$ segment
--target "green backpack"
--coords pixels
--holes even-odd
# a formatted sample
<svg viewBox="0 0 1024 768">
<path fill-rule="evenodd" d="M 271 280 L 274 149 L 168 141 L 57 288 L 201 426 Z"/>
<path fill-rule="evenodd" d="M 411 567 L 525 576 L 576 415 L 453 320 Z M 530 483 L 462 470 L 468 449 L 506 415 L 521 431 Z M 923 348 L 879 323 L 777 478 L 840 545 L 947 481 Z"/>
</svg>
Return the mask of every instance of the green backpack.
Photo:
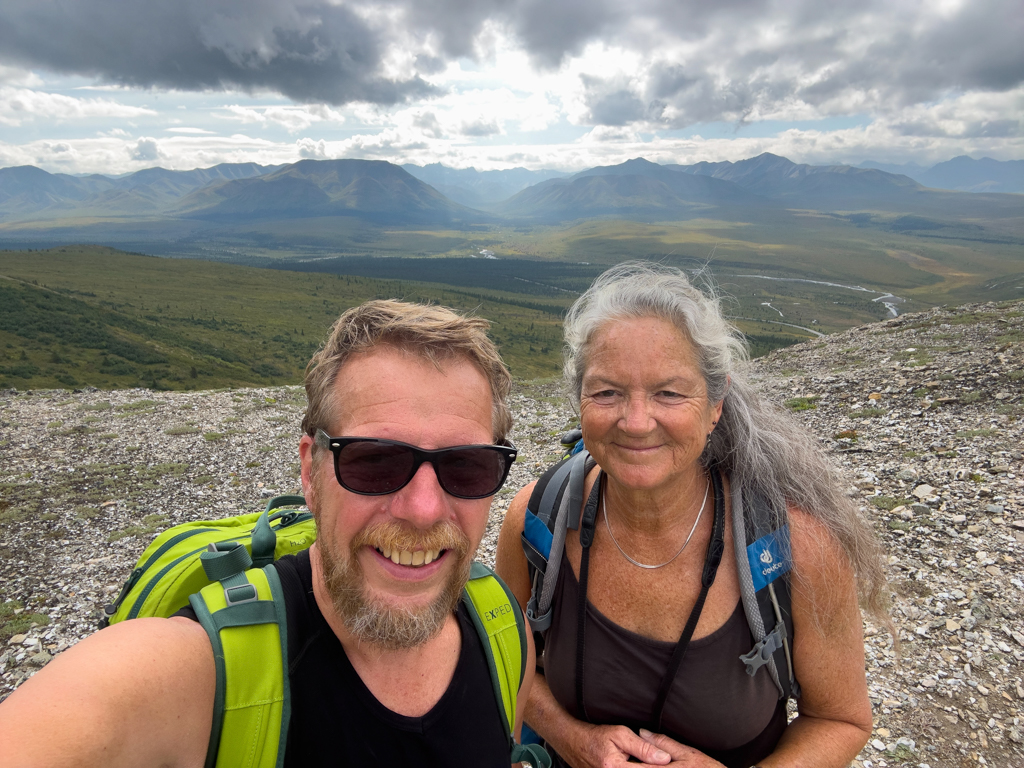
<svg viewBox="0 0 1024 768">
<path fill-rule="evenodd" d="M 276 558 L 308 548 L 316 538 L 312 514 L 282 507 L 306 504 L 302 495 L 272 498 L 263 512 L 212 521 L 189 523 L 166 530 L 145 550 L 114 604 L 106 607 L 104 624 L 140 617 L 172 615 L 189 603 L 210 637 L 216 665 L 216 687 L 213 726 L 205 767 L 271 768 L 283 765 L 290 713 L 289 681 L 285 672 L 287 660 L 287 624 L 284 600 L 276 569 L 270 565 Z M 525 621 L 516 599 L 500 579 L 484 565 L 474 562 L 463 598 L 481 640 L 509 744 L 510 762 L 527 762 L 536 768 L 549 768 L 550 756 L 536 745 L 516 744 L 513 733 L 518 692 L 525 672 L 526 652 Z"/>
</svg>

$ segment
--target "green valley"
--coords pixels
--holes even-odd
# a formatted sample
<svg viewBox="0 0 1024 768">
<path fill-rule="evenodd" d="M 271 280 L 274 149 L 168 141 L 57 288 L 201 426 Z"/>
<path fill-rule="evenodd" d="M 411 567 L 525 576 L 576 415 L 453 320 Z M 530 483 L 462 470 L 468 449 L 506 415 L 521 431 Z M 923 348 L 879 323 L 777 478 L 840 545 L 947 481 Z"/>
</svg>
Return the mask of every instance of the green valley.
<svg viewBox="0 0 1024 768">
<path fill-rule="evenodd" d="M 71 246 L 45 251 L 0 252 L 0 388 L 135 387 L 193 389 L 300 382 L 305 365 L 340 312 L 369 298 L 393 298 L 440 303 L 489 318 L 493 324 L 492 333 L 516 377 L 535 378 L 554 375 L 560 366 L 560 315 L 568 301 L 560 298 L 547 302 L 485 289 L 473 290 L 420 282 L 307 273 L 303 274 L 202 261 L 157 258 L 92 246 Z"/>
</svg>

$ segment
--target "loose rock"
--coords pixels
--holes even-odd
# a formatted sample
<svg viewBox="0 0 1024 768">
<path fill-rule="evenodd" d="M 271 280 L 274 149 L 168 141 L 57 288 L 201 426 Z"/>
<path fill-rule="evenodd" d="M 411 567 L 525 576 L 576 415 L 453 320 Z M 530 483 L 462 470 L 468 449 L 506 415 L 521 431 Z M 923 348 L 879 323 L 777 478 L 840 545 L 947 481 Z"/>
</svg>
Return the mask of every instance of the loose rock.
<svg viewBox="0 0 1024 768">
<path fill-rule="evenodd" d="M 893 600 L 893 620 L 903 648 L 899 659 L 885 628 L 865 623 L 866 665 L 877 735 L 854 764 L 919 766 L 1024 765 L 1024 540 L 1024 470 L 1020 446 L 1024 445 L 1024 342 L 1024 303 L 943 308 L 899 317 L 774 352 L 753 362 L 753 383 L 780 406 L 796 393 L 815 398 L 815 407 L 796 413 L 833 457 L 853 493 L 885 545 Z M 159 529 L 190 520 L 216 518 L 262 509 L 270 496 L 298 491 L 297 439 L 305 400 L 298 386 L 212 392 L 170 393 L 138 389 L 109 392 L 0 392 L 0 523 L 0 604 L 16 601 L 24 623 L 0 639 L 0 698 L 37 671 L 45 661 L 94 631 L 103 605 L 112 601 L 138 556 Z M 493 563 L 497 532 L 512 495 L 561 455 L 557 437 L 574 423 L 556 385 L 535 384 L 518 388 L 511 402 L 516 423 L 512 438 L 521 452 L 505 490 L 495 498 L 479 557 Z"/>
</svg>

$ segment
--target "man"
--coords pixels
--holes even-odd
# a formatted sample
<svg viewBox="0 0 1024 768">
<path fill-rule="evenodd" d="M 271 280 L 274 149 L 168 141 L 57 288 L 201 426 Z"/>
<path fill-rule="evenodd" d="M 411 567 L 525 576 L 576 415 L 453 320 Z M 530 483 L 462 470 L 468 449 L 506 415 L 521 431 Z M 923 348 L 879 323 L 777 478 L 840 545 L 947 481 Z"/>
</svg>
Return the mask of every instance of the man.
<svg viewBox="0 0 1024 768">
<path fill-rule="evenodd" d="M 512 424 L 507 402 L 512 381 L 486 334 L 487 321 L 460 317 L 446 309 L 375 300 L 344 313 L 308 367 L 305 381 L 308 403 L 300 446 L 303 488 L 317 522 L 318 540 L 307 552 L 277 562 L 287 605 L 292 710 L 284 765 L 508 765 L 508 747 L 483 650 L 460 598 L 472 558 L 485 532 L 490 499 L 504 481 L 515 452 L 501 446 Z M 210 737 L 216 678 L 212 648 L 204 628 L 183 614 L 169 619 L 137 619 L 110 626 L 63 653 L 0 705 L 0 766 L 203 766 Z M 531 643 L 517 709 L 517 729 L 535 668 Z"/>
</svg>

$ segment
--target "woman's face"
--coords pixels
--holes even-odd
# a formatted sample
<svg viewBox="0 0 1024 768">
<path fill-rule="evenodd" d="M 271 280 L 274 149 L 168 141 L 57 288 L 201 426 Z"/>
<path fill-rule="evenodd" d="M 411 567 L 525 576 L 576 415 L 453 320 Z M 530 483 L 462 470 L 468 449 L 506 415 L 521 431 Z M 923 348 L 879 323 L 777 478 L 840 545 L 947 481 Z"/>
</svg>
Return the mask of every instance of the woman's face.
<svg viewBox="0 0 1024 768">
<path fill-rule="evenodd" d="M 635 490 L 654 490 L 693 476 L 699 469 L 699 460 L 708 436 L 721 413 L 722 403 L 710 404 L 693 345 L 671 322 L 654 317 L 610 320 L 592 338 L 588 363 L 582 382 L 581 403 L 581 424 L 586 446 L 605 472 L 618 482 Z"/>
</svg>

